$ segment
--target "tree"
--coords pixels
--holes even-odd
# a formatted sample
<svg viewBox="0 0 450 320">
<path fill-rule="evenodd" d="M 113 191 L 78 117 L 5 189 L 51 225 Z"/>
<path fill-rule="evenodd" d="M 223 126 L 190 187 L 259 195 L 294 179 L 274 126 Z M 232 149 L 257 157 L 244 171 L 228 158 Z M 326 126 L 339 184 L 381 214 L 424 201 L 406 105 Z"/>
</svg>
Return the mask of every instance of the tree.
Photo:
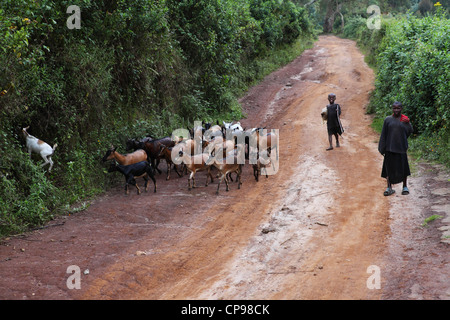
<svg viewBox="0 0 450 320">
<path fill-rule="evenodd" d="M 421 0 L 418 6 L 418 8 L 422 15 L 426 15 L 425 14 L 433 9 L 433 5 L 431 1 L 429 0 Z"/>
<path fill-rule="evenodd" d="M 333 31 L 333 27 L 336 15 L 339 14 L 341 18 L 341 27 L 343 30 L 344 26 L 344 17 L 342 13 L 342 8 L 344 4 L 350 4 L 353 0 L 328 0 L 323 2 L 327 3 L 326 4 L 326 12 L 323 30 L 326 34 Z"/>
</svg>

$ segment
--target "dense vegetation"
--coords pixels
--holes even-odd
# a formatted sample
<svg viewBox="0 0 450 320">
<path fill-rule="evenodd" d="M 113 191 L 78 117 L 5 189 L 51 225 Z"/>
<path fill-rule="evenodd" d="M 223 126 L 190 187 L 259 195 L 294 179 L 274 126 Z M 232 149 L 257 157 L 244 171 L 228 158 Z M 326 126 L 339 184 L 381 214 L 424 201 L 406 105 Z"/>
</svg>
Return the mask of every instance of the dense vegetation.
<svg viewBox="0 0 450 320">
<path fill-rule="evenodd" d="M 191 127 L 193 120 L 215 121 L 239 119 L 243 116 L 237 99 L 249 85 L 299 54 L 313 38 L 313 31 L 306 10 L 290 1 L 267 0 L 50 0 L 0 0 L 0 154 L 0 235 L 23 231 L 28 227 L 42 224 L 62 209 L 67 211 L 72 204 L 104 190 L 112 181 L 100 162 L 100 158 L 111 144 L 119 146 L 119 151 L 125 152 L 124 143 L 127 138 L 151 135 L 161 137 L 170 134 L 173 129 Z M 55 166 L 50 174 L 38 165 L 43 161 L 36 155 L 30 160 L 25 151 L 21 128 L 30 125 L 29 132 L 52 145 L 58 143 L 54 158 Z M 81 8 L 81 29 L 69 29 L 66 22 L 73 12 L 65 12 L 71 4 Z"/>
<path fill-rule="evenodd" d="M 450 167 L 450 92 L 450 22 L 448 18 L 448 11 L 442 4 L 447 2 L 442 2 L 432 6 L 428 11 L 420 10 L 421 1 L 407 15 L 383 16 L 380 29 L 371 30 L 366 26 L 367 18 L 353 16 L 347 23 L 344 29 L 343 36 L 355 38 L 368 54 L 368 62 L 377 70 L 376 88 L 372 95 L 368 112 L 376 114 L 375 127 L 380 126 L 384 117 L 391 112 L 391 104 L 395 101 L 401 101 L 404 105 L 404 113 L 409 116 L 416 132 L 410 142 L 411 150 L 416 156 L 442 163 Z"/>
</svg>

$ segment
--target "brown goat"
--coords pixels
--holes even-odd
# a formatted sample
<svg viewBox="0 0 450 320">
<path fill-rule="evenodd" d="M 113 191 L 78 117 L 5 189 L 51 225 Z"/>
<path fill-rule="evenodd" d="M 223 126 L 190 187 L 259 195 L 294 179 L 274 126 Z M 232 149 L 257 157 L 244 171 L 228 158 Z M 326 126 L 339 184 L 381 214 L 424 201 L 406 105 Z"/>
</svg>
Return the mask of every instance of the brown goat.
<svg viewBox="0 0 450 320">
<path fill-rule="evenodd" d="M 197 154 L 191 156 L 185 152 L 181 149 L 178 154 L 178 158 L 177 163 L 180 159 L 186 166 L 187 170 L 191 172 L 191 173 L 188 179 L 188 189 L 191 190 L 192 187 L 195 188 L 196 188 L 195 181 L 195 175 L 197 171 L 207 170 L 206 186 L 208 186 L 208 177 L 210 177 L 212 183 L 213 181 L 213 177 L 211 173 L 211 166 L 206 164 L 209 157 L 209 155 L 205 153 Z M 191 188 L 191 182 L 192 180 L 192 186 Z"/>
<path fill-rule="evenodd" d="M 162 144 L 160 146 L 160 152 L 158 155 L 158 157 L 163 158 L 166 160 L 167 166 L 167 173 L 166 180 L 168 180 L 170 179 L 170 175 L 171 167 L 173 164 L 176 173 L 177 173 L 180 178 L 181 176 L 177 169 L 177 165 L 173 163 L 172 158 L 172 151 L 173 151 L 175 147 L 168 147 Z"/>
<path fill-rule="evenodd" d="M 228 153 L 226 158 L 222 158 L 220 153 L 217 155 L 212 155 L 206 160 L 206 165 L 212 165 L 217 168 L 220 174 L 220 180 L 215 194 L 219 194 L 220 183 L 221 184 L 223 180 L 225 180 L 226 186 L 226 191 L 229 191 L 229 184 L 228 177 L 232 178 L 231 177 L 231 173 L 235 172 L 237 175 L 238 189 L 240 189 L 242 183 L 241 178 L 242 168 L 243 164 L 239 162 L 242 160 L 240 156 L 242 152 L 243 147 L 241 146 L 236 152 Z"/>
<path fill-rule="evenodd" d="M 140 149 L 136 150 L 135 152 L 123 155 L 119 153 L 116 151 L 117 147 L 110 146 L 112 148 L 108 150 L 102 160 L 104 163 L 108 160 L 115 160 L 121 165 L 128 165 L 136 163 L 147 160 L 147 154 L 144 150 Z"/>
<path fill-rule="evenodd" d="M 268 178 L 267 169 L 272 163 L 271 161 L 269 152 L 266 150 L 262 151 L 260 155 L 258 152 L 256 163 L 252 164 L 254 177 L 257 182 L 259 181 L 259 177 L 262 173 L 262 169 L 264 169 L 266 178 Z"/>
<path fill-rule="evenodd" d="M 171 138 L 172 137 L 165 137 L 163 138 L 144 141 L 139 143 L 139 147 L 143 149 L 147 154 L 148 160 L 150 160 L 151 164 L 154 169 L 160 173 L 161 173 L 161 170 L 157 169 L 160 161 L 159 152 L 160 154 L 160 145 L 164 145 L 168 147 L 172 147 L 176 144 L 175 143 Z"/>
</svg>

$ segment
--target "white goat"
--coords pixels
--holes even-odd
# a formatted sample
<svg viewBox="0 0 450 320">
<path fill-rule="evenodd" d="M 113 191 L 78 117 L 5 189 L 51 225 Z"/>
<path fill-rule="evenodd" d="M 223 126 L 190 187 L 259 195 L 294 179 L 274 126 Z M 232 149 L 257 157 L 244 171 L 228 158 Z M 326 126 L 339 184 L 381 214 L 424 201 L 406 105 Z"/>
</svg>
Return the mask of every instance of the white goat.
<svg viewBox="0 0 450 320">
<path fill-rule="evenodd" d="M 234 124 L 232 122 L 228 123 L 227 124 L 224 120 L 223 123 L 226 130 L 230 130 L 232 132 L 236 130 L 241 131 L 243 131 L 244 130 L 241 125 L 240 122 L 238 122 Z"/>
<path fill-rule="evenodd" d="M 58 144 L 56 144 L 52 147 L 43 141 L 31 135 L 27 132 L 28 127 L 22 129 L 22 131 L 26 140 L 26 144 L 28 152 L 31 157 L 32 152 L 39 153 L 45 162 L 40 166 L 42 167 L 50 163 L 49 172 L 50 172 L 52 168 L 53 164 L 51 157 L 53 155 L 54 151 Z"/>
</svg>

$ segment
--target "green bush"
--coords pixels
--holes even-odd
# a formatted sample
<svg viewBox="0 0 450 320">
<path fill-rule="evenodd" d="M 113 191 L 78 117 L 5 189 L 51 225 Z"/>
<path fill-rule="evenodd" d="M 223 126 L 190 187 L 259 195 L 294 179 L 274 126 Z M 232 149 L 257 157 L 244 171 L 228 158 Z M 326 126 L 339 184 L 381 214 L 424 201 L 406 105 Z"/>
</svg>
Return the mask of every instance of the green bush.
<svg viewBox="0 0 450 320">
<path fill-rule="evenodd" d="M 60 205 L 59 191 L 45 175 L 43 170 L 30 159 L 28 155 L 24 153 L 19 149 L 10 149 L 6 146 L 2 146 L 1 150 L 4 156 L 0 160 L 0 179 L 1 183 L 0 196 L 0 234 L 7 234 L 17 232 L 21 232 L 32 226 L 37 226 L 41 225 L 52 218 L 54 209 Z M 1 132 L 1 136 L 5 137 L 4 132 Z M 6 149 L 9 153 L 3 153 Z"/>
<path fill-rule="evenodd" d="M 378 72 L 375 91 L 372 104 L 380 117 L 390 113 L 390 106 L 394 100 L 400 101 L 405 105 L 404 111 L 410 118 L 415 128 L 415 132 L 426 137 L 440 137 L 443 144 L 447 146 L 444 133 L 448 133 L 450 110 L 448 106 L 450 102 L 449 92 L 450 86 L 450 25 L 448 20 L 439 15 L 435 15 L 421 19 L 413 17 L 400 20 L 396 23 L 392 24 L 381 44 L 380 53 L 378 57 Z"/>
</svg>

